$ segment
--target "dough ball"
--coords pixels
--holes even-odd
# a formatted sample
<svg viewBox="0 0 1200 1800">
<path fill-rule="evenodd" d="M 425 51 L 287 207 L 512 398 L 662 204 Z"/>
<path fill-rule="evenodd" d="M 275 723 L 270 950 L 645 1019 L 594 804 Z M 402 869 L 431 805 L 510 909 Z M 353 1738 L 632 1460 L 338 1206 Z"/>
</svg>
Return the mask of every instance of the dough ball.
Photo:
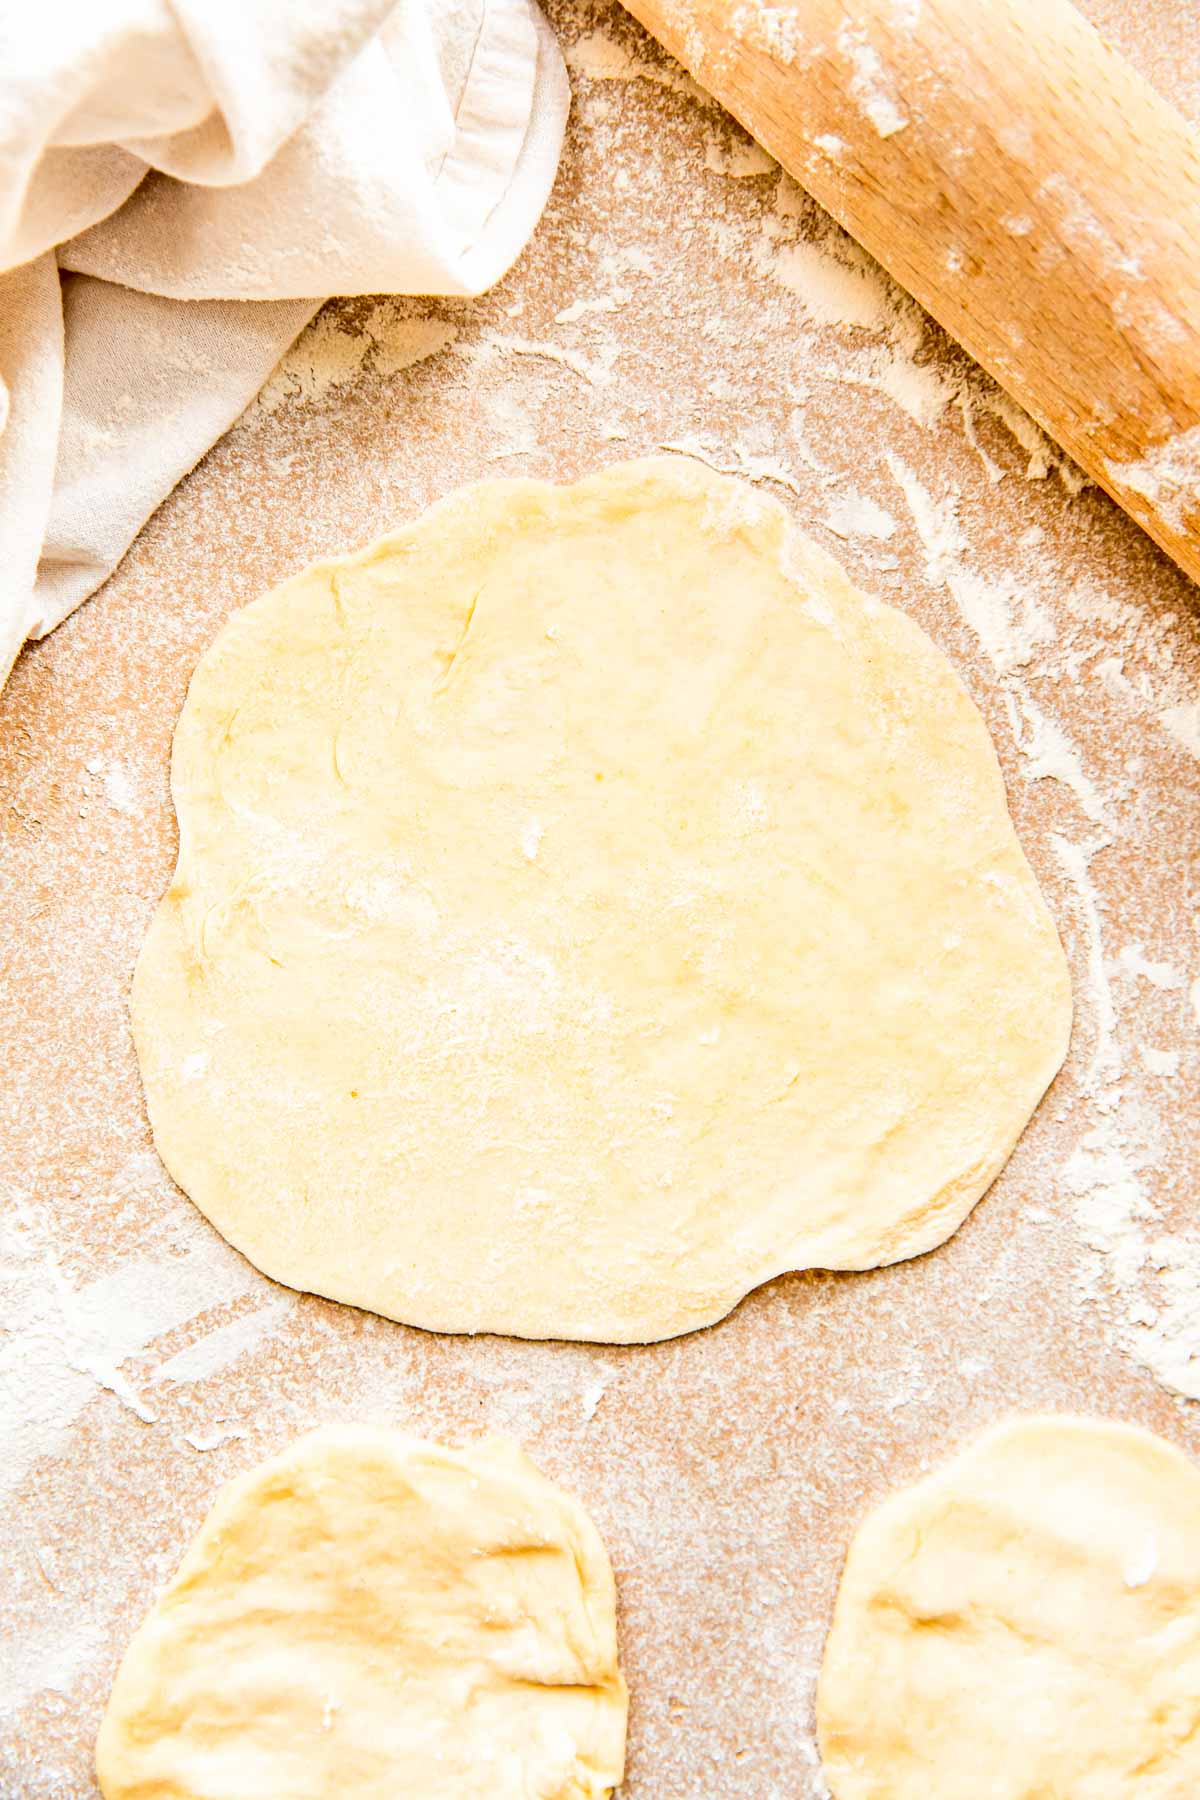
<svg viewBox="0 0 1200 1800">
<path fill-rule="evenodd" d="M 1097 1420 L 1048 1416 L 1014 1420 L 990 1431 L 931 1477 L 883 1503 L 862 1526 L 849 1552 L 820 1679 L 816 1715 L 825 1776 L 835 1800 L 1184 1800 L 1200 1795 L 1200 1469 L 1167 1443 L 1139 1429 Z"/>
<path fill-rule="evenodd" d="M 170 1172 L 224 1235 L 273 1278 L 431 1329 L 614 1341 L 661 1339 L 718 1320 L 751 1288 L 788 1269 L 869 1267 L 931 1249 L 954 1230 L 997 1173 L 1063 1056 L 1071 1014 L 1063 951 L 1007 816 L 1000 773 L 982 720 L 944 658 L 906 616 L 865 598 L 755 490 L 675 457 L 619 466 L 570 487 L 506 480 L 463 490 L 359 555 L 313 567 L 235 616 L 197 667 L 175 737 L 172 779 L 181 835 L 177 871 L 141 951 L 132 997 L 135 1035 L 155 1138 Z"/>
<path fill-rule="evenodd" d="M 139 1630 L 124 1657 L 101 1729 L 96 1764 L 105 1800 L 390 1800 L 601 1800 L 622 1777 L 627 1699 L 618 1666 L 613 1576 L 603 1546 L 582 1507 L 542 1478 L 515 1446 L 499 1439 L 456 1451 L 380 1429 L 327 1427 L 223 1488 L 178 1572 Z"/>
</svg>

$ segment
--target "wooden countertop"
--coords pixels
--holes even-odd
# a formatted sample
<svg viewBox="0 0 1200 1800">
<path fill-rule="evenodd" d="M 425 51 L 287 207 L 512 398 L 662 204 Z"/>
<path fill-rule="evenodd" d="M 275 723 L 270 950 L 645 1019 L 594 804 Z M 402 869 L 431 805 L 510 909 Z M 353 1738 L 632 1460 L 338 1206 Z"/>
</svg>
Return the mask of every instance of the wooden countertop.
<svg viewBox="0 0 1200 1800">
<path fill-rule="evenodd" d="M 253 409 L 160 510 L 102 593 L 20 661 L 0 702 L 0 1182 L 0 1617 L 0 1791 L 16 1800 L 92 1797 L 91 1744 L 118 1654 L 222 1481 L 319 1421 L 361 1417 L 452 1440 L 505 1429 L 592 1510 L 617 1567 L 632 1705 L 628 1800 L 816 1800 L 811 1692 L 846 1541 L 866 1507 L 981 1425 L 1022 1407 L 1094 1410 L 1140 1422 L 1199 1452 L 1200 1343 L 1200 593 L 1045 441 L 663 57 L 616 5 L 552 0 L 577 96 L 562 168 L 544 223 L 514 273 L 480 303 L 342 301 L 328 307 Z M 125 1009 L 132 962 L 176 851 L 165 777 L 170 734 L 194 660 L 233 610 L 314 557 L 360 544 L 462 481 L 508 473 L 564 478 L 669 444 L 765 483 L 862 583 L 916 616 L 961 671 L 994 733 L 1019 834 L 1056 916 L 1071 959 L 1078 1009 L 1070 1059 L 1005 1171 L 959 1234 L 931 1256 L 876 1273 L 781 1278 L 712 1330 L 656 1347 L 617 1349 L 433 1337 L 273 1286 L 226 1248 L 163 1173 L 148 1135 Z M 1200 120 L 1200 52 L 1191 0 L 1089 0 L 1084 9 L 1191 118 Z"/>
</svg>

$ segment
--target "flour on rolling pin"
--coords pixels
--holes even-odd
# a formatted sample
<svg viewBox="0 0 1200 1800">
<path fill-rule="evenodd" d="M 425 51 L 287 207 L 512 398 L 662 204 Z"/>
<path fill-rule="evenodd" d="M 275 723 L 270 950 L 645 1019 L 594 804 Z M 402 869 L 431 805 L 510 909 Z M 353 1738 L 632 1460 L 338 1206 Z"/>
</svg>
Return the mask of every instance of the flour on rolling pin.
<svg viewBox="0 0 1200 1800">
<path fill-rule="evenodd" d="M 1070 452 L 1190 574 L 1200 579 L 1200 142 L 1177 113 L 1108 46 L 1067 0 L 930 0 L 780 3 L 746 0 L 731 10 L 718 0 L 629 0 L 630 9 Z"/>
</svg>

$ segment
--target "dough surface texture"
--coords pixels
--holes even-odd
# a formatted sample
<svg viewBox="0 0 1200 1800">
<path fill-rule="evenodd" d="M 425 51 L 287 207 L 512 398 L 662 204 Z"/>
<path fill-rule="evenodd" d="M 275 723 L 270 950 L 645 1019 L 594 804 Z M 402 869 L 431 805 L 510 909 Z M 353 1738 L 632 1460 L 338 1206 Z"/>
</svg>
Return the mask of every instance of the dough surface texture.
<svg viewBox="0 0 1200 1800">
<path fill-rule="evenodd" d="M 236 614 L 198 665 L 174 738 L 173 768 L 180 860 L 140 955 L 133 991 L 133 1025 L 155 1139 L 168 1169 L 223 1235 L 275 1279 L 430 1329 L 621 1342 L 660 1339 L 717 1321 L 752 1288 L 787 1269 L 863 1269 L 930 1250 L 957 1227 L 1003 1164 L 1065 1053 L 1071 1004 L 1062 947 L 1008 819 L 1001 777 L 982 719 L 942 654 L 904 614 L 865 598 L 772 500 L 679 457 L 615 466 L 570 488 L 516 480 L 466 488 L 359 555 L 315 566 Z"/>
<path fill-rule="evenodd" d="M 1200 1794 L 1200 1468 L 1166 1442 L 1136 1427 L 1071 1416 L 1033 1416 L 995 1427 L 927 1479 L 885 1501 L 860 1528 L 847 1559 L 819 1684 L 816 1716 L 825 1777 L 835 1800 L 1193 1800 Z"/>
<path fill-rule="evenodd" d="M 621 1780 L 628 1699 L 618 1667 L 613 1576 L 602 1543 L 582 1507 L 543 1478 L 515 1446 L 498 1438 L 456 1451 L 380 1428 L 319 1429 L 223 1488 L 176 1575 L 136 1634 L 122 1662 L 100 1733 L 96 1767 L 107 1800 L 399 1800 L 601 1800 Z"/>
</svg>

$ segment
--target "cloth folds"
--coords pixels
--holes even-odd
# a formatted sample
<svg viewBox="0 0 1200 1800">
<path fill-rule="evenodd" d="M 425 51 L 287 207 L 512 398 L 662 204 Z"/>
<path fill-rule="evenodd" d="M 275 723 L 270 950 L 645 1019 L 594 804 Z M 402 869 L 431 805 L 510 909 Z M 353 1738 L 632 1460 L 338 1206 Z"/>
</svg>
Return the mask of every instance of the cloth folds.
<svg viewBox="0 0 1200 1800">
<path fill-rule="evenodd" d="M 0 686 L 25 638 L 45 635 L 107 578 L 146 519 L 251 400 L 289 345 L 330 294 L 479 294 L 508 270 L 532 231 L 554 180 L 569 98 L 562 57 L 533 0 L 113 0 L 97 7 L 52 0 L 0 17 Z"/>
</svg>

